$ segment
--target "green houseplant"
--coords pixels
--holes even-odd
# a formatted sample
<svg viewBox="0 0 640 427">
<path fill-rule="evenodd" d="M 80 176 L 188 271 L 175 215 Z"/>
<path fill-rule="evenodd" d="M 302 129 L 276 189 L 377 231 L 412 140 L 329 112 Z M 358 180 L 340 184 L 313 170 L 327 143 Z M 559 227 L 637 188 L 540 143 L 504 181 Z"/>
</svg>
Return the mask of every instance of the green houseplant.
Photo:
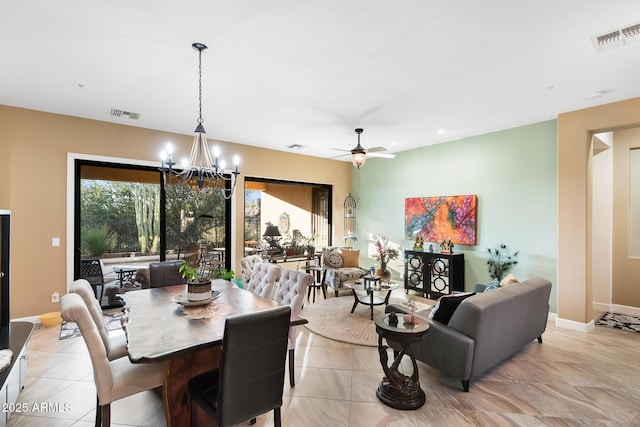
<svg viewBox="0 0 640 427">
<path fill-rule="evenodd" d="M 203 282 L 209 280 L 208 278 L 202 278 L 199 276 L 198 269 L 189 265 L 184 259 L 179 268 L 179 273 L 180 271 L 182 277 L 187 281 L 187 283 L 191 282 L 196 283 Z"/>
<path fill-rule="evenodd" d="M 502 243 L 493 248 L 488 248 L 487 268 L 491 279 L 500 281 L 504 275 L 509 273 L 518 262 L 517 258 L 520 251 L 512 252 L 506 244 Z"/>
<path fill-rule="evenodd" d="M 223 267 L 218 270 L 212 270 L 210 275 L 214 278 L 219 279 L 223 279 L 228 281 L 232 281 L 235 277 L 235 272 L 232 270 L 227 270 L 227 269 Z"/>
</svg>

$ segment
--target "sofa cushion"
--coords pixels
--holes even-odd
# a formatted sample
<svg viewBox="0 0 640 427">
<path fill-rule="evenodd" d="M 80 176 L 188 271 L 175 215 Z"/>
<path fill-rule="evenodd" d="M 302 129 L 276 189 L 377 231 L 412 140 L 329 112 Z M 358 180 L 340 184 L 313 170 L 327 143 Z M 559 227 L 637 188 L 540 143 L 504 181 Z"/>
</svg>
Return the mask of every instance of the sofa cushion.
<svg viewBox="0 0 640 427">
<path fill-rule="evenodd" d="M 342 249 L 341 254 L 343 261 L 342 268 L 351 267 L 359 267 L 359 260 L 360 250 L 356 250 Z"/>
<path fill-rule="evenodd" d="M 337 269 L 342 267 L 344 263 L 344 262 L 339 250 L 335 249 L 334 249 L 329 252 L 324 262 L 328 267 Z"/>
<path fill-rule="evenodd" d="M 436 305 L 430 313 L 429 318 L 435 321 L 437 321 L 446 325 L 453 315 L 455 311 L 462 301 L 471 296 L 475 295 L 475 292 L 468 292 L 464 293 L 460 293 L 442 296 L 437 302 Z"/>
</svg>

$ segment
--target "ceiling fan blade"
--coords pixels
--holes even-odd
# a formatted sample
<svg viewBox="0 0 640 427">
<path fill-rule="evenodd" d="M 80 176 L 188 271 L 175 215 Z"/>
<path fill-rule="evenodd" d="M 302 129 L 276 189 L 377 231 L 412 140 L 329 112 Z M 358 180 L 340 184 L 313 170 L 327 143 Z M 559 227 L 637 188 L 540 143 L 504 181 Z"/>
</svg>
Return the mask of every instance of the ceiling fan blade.
<svg viewBox="0 0 640 427">
<path fill-rule="evenodd" d="M 367 153 L 367 157 L 375 158 L 373 157 L 380 158 L 384 158 L 391 159 L 395 158 L 395 154 L 393 153 L 386 153 L 369 152 Z"/>
<path fill-rule="evenodd" d="M 366 149 L 368 153 L 375 152 L 386 152 L 387 150 L 386 148 L 379 146 L 378 147 L 374 147 L 369 149 Z"/>
<path fill-rule="evenodd" d="M 352 154 L 350 153 L 345 153 L 347 154 L 343 154 L 331 157 L 325 158 L 326 159 L 334 159 L 342 157 L 349 156 Z M 343 151 L 347 151 L 345 150 L 340 150 Z"/>
<path fill-rule="evenodd" d="M 350 150 L 335 148 L 330 148 L 333 150 L 348 152 L 350 153 L 352 151 Z"/>
</svg>

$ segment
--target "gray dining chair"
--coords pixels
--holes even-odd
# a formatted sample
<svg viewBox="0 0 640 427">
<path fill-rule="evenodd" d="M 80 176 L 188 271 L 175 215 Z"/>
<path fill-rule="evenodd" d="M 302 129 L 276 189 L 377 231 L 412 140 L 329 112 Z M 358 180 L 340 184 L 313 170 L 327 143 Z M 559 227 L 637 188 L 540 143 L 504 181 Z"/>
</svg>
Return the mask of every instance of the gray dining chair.
<svg viewBox="0 0 640 427">
<path fill-rule="evenodd" d="M 301 271 L 296 271 L 288 269 L 284 269 L 281 274 L 279 284 L 273 299 L 281 305 L 288 305 L 291 309 L 292 313 L 299 314 L 302 308 L 307 288 L 313 284 L 315 279 L 311 274 Z M 291 387 L 295 387 L 295 375 L 294 371 L 295 353 L 297 333 L 297 326 L 291 326 L 289 330 L 288 339 L 289 378 Z"/>
<path fill-rule="evenodd" d="M 149 264 L 149 287 L 154 288 L 175 285 L 187 283 L 185 279 L 181 276 L 179 269 L 183 262 L 179 260 L 175 261 L 153 262 Z"/>
<path fill-rule="evenodd" d="M 111 416 L 111 403 L 126 397 L 162 386 L 166 367 L 166 363 L 152 363 L 132 364 L 129 359 L 123 357 L 109 362 L 106 347 L 84 301 L 80 295 L 73 293 L 69 293 L 60 298 L 61 316 L 66 321 L 76 322 L 86 344 L 92 364 L 97 395 L 95 426 L 109 427 Z"/>
<path fill-rule="evenodd" d="M 272 263 L 259 263 L 254 265 L 252 275 L 245 288 L 247 290 L 258 296 L 271 299 L 275 288 L 275 284 L 279 277 L 282 269 L 277 265 Z"/>
<path fill-rule="evenodd" d="M 191 425 L 196 425 L 197 417 L 197 405 L 203 409 L 209 417 L 215 419 L 220 427 L 230 426 L 249 420 L 254 420 L 257 416 L 273 410 L 275 427 L 281 427 L 281 412 L 288 334 L 291 312 L 290 306 L 281 306 L 261 311 L 226 318 L 220 354 L 220 367 L 196 376 L 189 381 L 189 393 L 191 400 Z"/>
<path fill-rule="evenodd" d="M 68 292 L 80 295 L 88 310 L 98 330 L 107 352 L 107 356 L 109 360 L 114 360 L 127 355 L 127 345 L 125 333 L 117 334 L 110 334 L 106 324 L 102 310 L 94 294 L 91 286 L 87 280 L 83 279 L 77 279 L 72 285 Z"/>
</svg>

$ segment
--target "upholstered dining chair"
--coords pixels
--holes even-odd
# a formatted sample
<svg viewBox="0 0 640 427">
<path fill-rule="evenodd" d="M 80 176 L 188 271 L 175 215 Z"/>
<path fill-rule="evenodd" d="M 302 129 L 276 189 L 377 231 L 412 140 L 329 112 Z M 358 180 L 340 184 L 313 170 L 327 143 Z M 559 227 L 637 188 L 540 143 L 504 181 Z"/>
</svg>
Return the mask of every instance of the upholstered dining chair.
<svg viewBox="0 0 640 427">
<path fill-rule="evenodd" d="M 258 296 L 271 299 L 275 288 L 275 284 L 279 277 L 282 269 L 277 265 L 272 263 L 257 263 L 254 267 L 251 278 L 244 288 Z"/>
<path fill-rule="evenodd" d="M 179 269 L 183 261 L 175 261 L 153 262 L 149 264 L 149 275 L 150 273 L 149 287 L 154 288 L 182 284 L 186 283 L 186 281 L 181 275 Z"/>
<path fill-rule="evenodd" d="M 273 299 L 281 305 L 289 305 L 293 313 L 300 314 L 307 289 L 315 280 L 311 274 L 300 271 L 285 269 L 281 272 L 279 284 Z M 297 331 L 297 326 L 292 326 L 289 330 L 288 342 L 289 374 L 290 386 L 294 388 L 295 384 L 294 366 Z"/>
<path fill-rule="evenodd" d="M 261 255 L 249 255 L 244 257 L 240 259 L 241 272 L 241 276 L 245 287 L 249 283 L 255 264 L 265 262 Z"/>
<path fill-rule="evenodd" d="M 191 399 L 191 425 L 196 425 L 197 411 L 196 403 L 201 408 L 222 427 L 230 426 L 249 420 L 253 422 L 257 416 L 273 410 L 275 427 L 281 426 L 281 412 L 287 344 L 291 310 L 289 306 L 281 306 L 262 311 L 226 318 L 220 354 L 220 368 L 196 376 L 189 381 L 189 392 Z"/>
<path fill-rule="evenodd" d="M 95 297 L 91 285 L 84 279 L 79 279 L 74 281 L 69 291 L 76 294 L 80 295 L 86 306 L 97 328 L 107 352 L 107 356 L 109 360 L 114 360 L 127 355 L 127 346 L 125 334 L 109 334 L 107 326 L 105 322 L 103 312 L 98 301 Z"/>
<path fill-rule="evenodd" d="M 166 366 L 165 363 L 152 363 L 132 364 L 129 359 L 123 357 L 109 362 L 107 355 L 107 349 L 102 340 L 97 327 L 80 295 L 73 293 L 69 293 L 60 298 L 61 316 L 64 320 L 77 323 L 89 352 L 93 368 L 95 386 L 97 391 L 96 426 L 109 427 L 111 415 L 111 403 L 115 401 L 143 391 L 154 389 L 162 385 Z"/>
</svg>

